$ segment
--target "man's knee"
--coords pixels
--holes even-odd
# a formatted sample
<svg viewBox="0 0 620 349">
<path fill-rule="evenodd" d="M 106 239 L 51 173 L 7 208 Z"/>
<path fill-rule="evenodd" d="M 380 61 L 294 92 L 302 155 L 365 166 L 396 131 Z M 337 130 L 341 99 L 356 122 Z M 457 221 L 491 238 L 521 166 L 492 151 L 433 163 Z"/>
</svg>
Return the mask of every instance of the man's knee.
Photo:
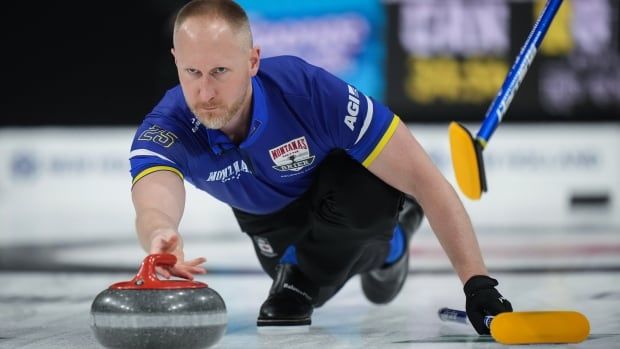
<svg viewBox="0 0 620 349">
<path fill-rule="evenodd" d="M 344 218 L 345 226 L 353 232 L 368 232 L 372 235 L 382 232 L 390 236 L 396 222 L 398 210 L 400 203 L 400 197 L 395 195 L 388 200 L 377 200 L 370 196 L 363 198 L 359 198 L 360 204 L 343 205 L 339 207 L 340 213 Z M 354 202 L 356 198 L 352 198 Z"/>
<path fill-rule="evenodd" d="M 391 229 L 390 225 L 395 224 L 395 218 L 402 201 L 402 193 L 381 180 L 356 161 L 352 159 L 345 153 L 334 153 L 325 160 L 318 178 L 317 188 L 313 201 L 315 212 L 321 219 L 354 231 Z"/>
</svg>

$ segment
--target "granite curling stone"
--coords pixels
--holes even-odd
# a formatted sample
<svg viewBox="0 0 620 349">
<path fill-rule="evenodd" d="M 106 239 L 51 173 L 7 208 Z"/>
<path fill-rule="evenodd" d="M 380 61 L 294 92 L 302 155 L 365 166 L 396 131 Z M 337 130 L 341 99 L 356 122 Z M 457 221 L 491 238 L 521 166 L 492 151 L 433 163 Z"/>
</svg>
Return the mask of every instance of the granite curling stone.
<svg viewBox="0 0 620 349">
<path fill-rule="evenodd" d="M 181 349 L 206 348 L 216 344 L 224 335 L 227 325 L 227 311 L 222 297 L 205 283 L 187 280 L 159 280 L 155 271 L 156 266 L 174 266 L 177 258 L 170 254 L 153 254 L 145 258 L 136 276 L 130 281 L 116 283 L 96 296 L 91 307 L 91 327 L 98 341 L 107 348 L 177 348 Z"/>
</svg>

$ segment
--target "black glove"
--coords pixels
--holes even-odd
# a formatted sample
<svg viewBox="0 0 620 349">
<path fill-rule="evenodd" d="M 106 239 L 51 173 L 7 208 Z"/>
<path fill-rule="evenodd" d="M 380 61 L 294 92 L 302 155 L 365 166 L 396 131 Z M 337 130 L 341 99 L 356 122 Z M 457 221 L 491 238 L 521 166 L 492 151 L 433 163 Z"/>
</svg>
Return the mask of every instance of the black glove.
<svg viewBox="0 0 620 349">
<path fill-rule="evenodd" d="M 468 318 L 475 329 L 479 334 L 490 334 L 489 328 L 484 324 L 484 316 L 489 315 L 493 316 L 503 312 L 510 312 L 513 310 L 510 302 L 501 295 L 495 288 L 498 284 L 497 280 L 483 275 L 477 275 L 470 278 L 464 285 L 464 290 L 466 297 L 466 310 Z"/>
</svg>

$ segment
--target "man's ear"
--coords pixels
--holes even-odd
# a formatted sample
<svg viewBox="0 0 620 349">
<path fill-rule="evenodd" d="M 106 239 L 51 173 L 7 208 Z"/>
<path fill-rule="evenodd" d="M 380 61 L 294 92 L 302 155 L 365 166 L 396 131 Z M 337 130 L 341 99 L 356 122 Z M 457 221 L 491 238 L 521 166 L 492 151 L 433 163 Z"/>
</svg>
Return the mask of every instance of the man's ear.
<svg viewBox="0 0 620 349">
<path fill-rule="evenodd" d="M 259 68 L 260 62 L 260 47 L 253 47 L 252 49 L 251 47 L 250 58 L 250 68 L 251 76 L 255 76 L 257 73 Z"/>
<path fill-rule="evenodd" d="M 176 54 L 175 56 L 174 46 L 170 51 L 172 55 L 174 58 L 175 65 L 177 63 Z"/>
</svg>

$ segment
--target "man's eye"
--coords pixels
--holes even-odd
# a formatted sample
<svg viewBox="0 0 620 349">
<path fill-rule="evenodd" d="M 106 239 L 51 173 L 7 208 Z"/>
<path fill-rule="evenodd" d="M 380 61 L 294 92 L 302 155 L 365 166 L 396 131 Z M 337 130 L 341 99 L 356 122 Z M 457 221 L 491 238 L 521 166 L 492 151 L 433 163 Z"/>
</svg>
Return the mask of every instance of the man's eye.
<svg viewBox="0 0 620 349">
<path fill-rule="evenodd" d="M 215 74 L 219 74 L 223 73 L 227 71 L 227 68 L 222 67 L 218 67 L 213 70 L 213 71 Z"/>
<path fill-rule="evenodd" d="M 185 68 L 186 72 L 192 75 L 194 75 L 198 74 L 198 70 L 193 68 Z"/>
</svg>

